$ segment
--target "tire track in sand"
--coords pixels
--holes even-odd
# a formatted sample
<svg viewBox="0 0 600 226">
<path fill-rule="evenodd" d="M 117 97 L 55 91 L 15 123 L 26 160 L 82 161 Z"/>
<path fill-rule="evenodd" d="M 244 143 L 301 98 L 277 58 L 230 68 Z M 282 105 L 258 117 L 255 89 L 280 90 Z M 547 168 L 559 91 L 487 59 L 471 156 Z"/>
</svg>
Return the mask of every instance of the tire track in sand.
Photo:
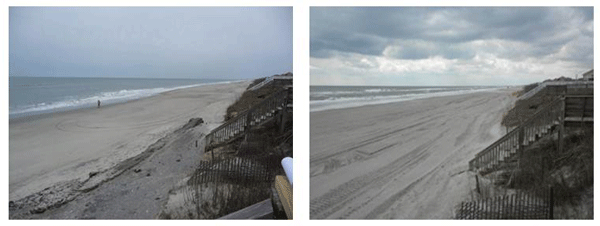
<svg viewBox="0 0 600 226">
<path fill-rule="evenodd" d="M 422 122 L 416 123 L 412 125 L 384 133 L 374 137 L 364 140 L 361 141 L 357 144 L 349 148 L 335 153 L 320 157 L 316 159 L 311 160 L 311 164 L 317 165 L 322 163 L 327 160 L 328 160 L 332 157 L 346 153 L 357 149 L 370 144 L 375 143 L 388 138 L 389 137 L 395 134 L 415 127 L 423 124 L 427 122 L 428 121 L 424 121 Z"/>
<path fill-rule="evenodd" d="M 318 156 L 312 157 L 310 161 L 311 167 L 320 165 L 324 162 L 328 161 L 333 157 L 345 154 L 360 148 L 383 140 L 403 131 L 417 127 L 427 123 L 432 123 L 436 119 L 438 119 L 444 116 L 444 112 L 440 112 L 438 113 L 424 116 L 419 118 L 415 120 L 417 123 L 398 129 L 383 133 L 361 141 L 354 145 L 337 152 L 323 156 Z M 421 129 L 417 131 L 424 130 L 425 129 Z"/>
<path fill-rule="evenodd" d="M 421 145 L 399 158 L 375 171 L 366 174 L 353 179 L 331 190 L 320 197 L 311 200 L 310 209 L 310 219 L 322 219 L 338 211 L 340 207 L 344 206 L 365 192 L 369 190 L 370 187 L 379 185 L 382 183 L 386 183 L 391 178 L 395 176 L 397 172 L 412 168 L 420 163 L 429 156 L 429 147 L 433 145 L 435 140 L 439 139 L 451 129 L 447 129 L 432 139 L 428 140 Z"/>
</svg>

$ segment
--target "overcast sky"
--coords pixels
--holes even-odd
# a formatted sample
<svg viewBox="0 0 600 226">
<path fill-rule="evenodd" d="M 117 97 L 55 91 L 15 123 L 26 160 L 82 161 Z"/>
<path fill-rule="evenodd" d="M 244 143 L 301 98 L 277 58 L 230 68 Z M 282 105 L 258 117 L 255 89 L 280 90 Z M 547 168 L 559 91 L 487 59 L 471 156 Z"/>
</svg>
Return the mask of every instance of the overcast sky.
<svg viewBox="0 0 600 226">
<path fill-rule="evenodd" d="M 593 68 L 593 8 L 531 7 L 478 8 L 474 7 L 458 8 L 390 7 L 377 8 L 323 7 L 310 7 L 310 85 L 513 85 L 528 84 L 562 76 L 575 77 Z"/>
<path fill-rule="evenodd" d="M 239 79 L 263 77 L 292 71 L 292 8 L 228 8 L 198 7 L 180 8 L 176 7 L 158 8 L 115 7 L 111 8 L 89 7 L 77 8 L 35 7 L 9 7 L 9 76 L 55 76 L 78 77 L 141 77 L 182 78 L 212 78 Z"/>
</svg>

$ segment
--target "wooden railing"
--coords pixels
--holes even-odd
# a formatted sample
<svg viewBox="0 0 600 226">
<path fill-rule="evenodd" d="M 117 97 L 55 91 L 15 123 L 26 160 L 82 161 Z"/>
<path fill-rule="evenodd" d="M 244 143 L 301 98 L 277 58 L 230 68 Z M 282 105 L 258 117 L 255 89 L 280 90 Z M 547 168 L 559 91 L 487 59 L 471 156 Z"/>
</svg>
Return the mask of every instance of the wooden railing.
<svg viewBox="0 0 600 226">
<path fill-rule="evenodd" d="M 593 95 L 570 95 L 565 97 L 565 121 L 570 122 L 576 122 L 574 123 L 580 122 L 584 123 L 588 122 L 593 121 Z"/>
<path fill-rule="evenodd" d="M 205 152 L 209 150 L 223 145 L 244 135 L 250 128 L 275 117 L 276 113 L 286 109 L 288 103 L 287 102 L 292 91 L 291 87 L 283 89 L 273 94 L 248 110 L 239 114 L 213 130 L 205 136 Z"/>
<path fill-rule="evenodd" d="M 505 135 L 477 154 L 474 159 L 469 162 L 469 169 L 473 171 L 476 170 L 483 174 L 494 170 L 502 164 L 512 159 L 527 146 L 536 141 L 546 136 L 551 135 L 551 130 L 558 127 L 559 137 L 559 152 L 562 152 L 562 137 L 565 126 L 578 125 L 593 122 L 593 96 L 589 95 L 575 95 L 571 96 L 567 96 L 557 99 L 547 106 L 540 110 L 521 125 Z"/>
<path fill-rule="evenodd" d="M 593 89 L 593 81 L 547 81 L 549 82 L 545 82 L 541 83 L 535 88 L 520 96 L 519 98 L 520 100 L 527 99 L 531 97 L 548 86 L 564 86 L 567 88 L 589 88 Z"/>
<path fill-rule="evenodd" d="M 261 82 L 247 89 L 253 91 L 258 89 L 267 84 L 273 81 L 274 77 L 275 76 L 271 76 L 267 77 Z"/>
<path fill-rule="evenodd" d="M 554 126 L 560 125 L 563 116 L 562 116 L 564 101 L 557 99 L 548 106 L 540 110 L 529 119 L 523 123 L 518 127 L 505 135 L 477 154 L 475 158 L 469 162 L 469 169 L 483 171 L 484 173 L 494 169 L 507 160 L 511 158 L 524 148 L 524 147 L 549 134 L 550 129 Z"/>
</svg>

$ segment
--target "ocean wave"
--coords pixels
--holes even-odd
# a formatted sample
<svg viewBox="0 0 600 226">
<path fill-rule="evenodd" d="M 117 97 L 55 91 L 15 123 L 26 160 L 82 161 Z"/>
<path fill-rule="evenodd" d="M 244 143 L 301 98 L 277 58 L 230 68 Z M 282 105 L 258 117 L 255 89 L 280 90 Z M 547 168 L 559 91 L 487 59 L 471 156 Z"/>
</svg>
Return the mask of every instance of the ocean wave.
<svg viewBox="0 0 600 226">
<path fill-rule="evenodd" d="M 369 93 L 374 93 L 389 92 L 393 90 L 390 89 L 365 89 L 364 92 Z"/>
<path fill-rule="evenodd" d="M 477 92 L 497 90 L 499 88 L 477 88 L 432 92 L 428 91 L 441 90 L 444 88 L 428 88 L 420 90 L 424 93 L 410 93 L 399 95 L 381 95 L 377 96 L 373 95 L 369 96 L 343 97 L 332 97 L 310 101 L 310 112 L 314 112 L 327 110 L 348 108 L 364 106 L 399 102 L 419 99 L 433 97 L 458 95 Z"/>
<path fill-rule="evenodd" d="M 329 97 L 344 96 L 356 95 L 354 96 L 385 94 L 395 94 L 416 93 L 423 92 L 421 93 L 433 92 L 446 91 L 457 90 L 453 87 L 444 87 L 436 88 L 425 87 L 421 88 L 408 88 L 410 89 L 402 88 L 367 88 L 360 90 L 350 90 L 322 91 L 310 91 L 310 97 L 316 97 L 321 99 Z"/>
<path fill-rule="evenodd" d="M 139 99 L 156 95 L 160 93 L 181 89 L 189 88 L 208 85 L 225 84 L 240 82 L 241 81 L 223 81 L 225 82 L 206 83 L 202 83 L 190 85 L 180 86 L 169 88 L 129 89 L 131 90 L 125 89 L 117 91 L 102 92 L 91 96 L 78 97 L 74 96 L 66 97 L 62 100 L 54 102 L 45 102 L 21 106 L 9 110 L 11 116 L 20 115 L 25 115 L 75 109 L 96 106 L 98 100 L 100 100 L 102 104 L 111 104 L 124 102 Z"/>
</svg>

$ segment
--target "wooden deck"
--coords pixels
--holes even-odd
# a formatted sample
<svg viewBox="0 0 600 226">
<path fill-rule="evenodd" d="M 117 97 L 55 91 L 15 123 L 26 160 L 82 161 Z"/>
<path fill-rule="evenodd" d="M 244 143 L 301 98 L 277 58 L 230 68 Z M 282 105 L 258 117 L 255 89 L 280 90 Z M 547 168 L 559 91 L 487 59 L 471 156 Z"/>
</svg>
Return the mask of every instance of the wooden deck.
<svg viewBox="0 0 600 226">
<path fill-rule="evenodd" d="M 224 216 L 218 219 L 226 219 L 224 220 L 231 219 L 273 219 L 273 210 L 270 198 L 265 200 L 260 202 L 242 209 L 230 214 Z"/>
</svg>

